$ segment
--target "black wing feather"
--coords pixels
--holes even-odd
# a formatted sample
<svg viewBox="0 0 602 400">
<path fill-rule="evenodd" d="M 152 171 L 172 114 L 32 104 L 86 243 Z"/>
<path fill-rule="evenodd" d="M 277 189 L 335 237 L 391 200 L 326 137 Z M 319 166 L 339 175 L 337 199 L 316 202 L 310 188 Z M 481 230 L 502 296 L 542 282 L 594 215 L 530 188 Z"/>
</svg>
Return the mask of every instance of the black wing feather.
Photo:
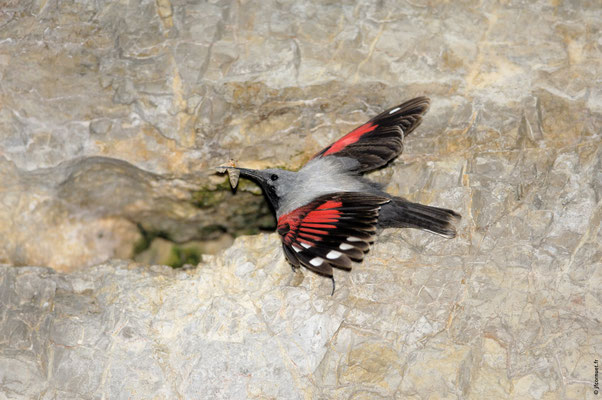
<svg viewBox="0 0 602 400">
<path fill-rule="evenodd" d="M 332 277 L 332 267 L 347 270 L 351 268 L 351 261 L 361 261 L 375 235 L 381 205 L 388 203 L 390 199 L 365 193 L 339 192 L 318 197 L 307 205 L 279 217 L 277 230 L 281 237 L 286 258 L 294 267 L 303 266 L 313 271 L 323 275 Z"/>
<path fill-rule="evenodd" d="M 385 165 L 403 151 L 403 139 L 420 125 L 422 121 L 422 117 L 428 109 L 431 100 L 425 97 L 418 97 L 385 111 L 341 138 L 316 154 L 313 158 L 331 156 L 352 158 L 360 162 L 354 169 L 358 172 L 366 172 Z"/>
</svg>

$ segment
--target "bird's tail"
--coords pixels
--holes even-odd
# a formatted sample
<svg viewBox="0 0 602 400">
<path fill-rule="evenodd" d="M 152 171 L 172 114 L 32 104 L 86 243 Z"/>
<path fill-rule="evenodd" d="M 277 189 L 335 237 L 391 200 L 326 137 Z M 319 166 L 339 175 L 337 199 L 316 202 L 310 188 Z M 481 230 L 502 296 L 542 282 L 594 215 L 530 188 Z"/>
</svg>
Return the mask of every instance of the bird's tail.
<svg viewBox="0 0 602 400">
<path fill-rule="evenodd" d="M 452 210 L 424 205 L 417 203 L 410 202 L 400 197 L 393 197 L 390 202 L 382 206 L 379 217 L 378 224 L 381 228 L 393 227 L 412 228 L 417 228 L 441 235 L 448 238 L 452 238 L 456 236 L 456 231 L 455 224 L 459 222 L 461 216 Z"/>
</svg>

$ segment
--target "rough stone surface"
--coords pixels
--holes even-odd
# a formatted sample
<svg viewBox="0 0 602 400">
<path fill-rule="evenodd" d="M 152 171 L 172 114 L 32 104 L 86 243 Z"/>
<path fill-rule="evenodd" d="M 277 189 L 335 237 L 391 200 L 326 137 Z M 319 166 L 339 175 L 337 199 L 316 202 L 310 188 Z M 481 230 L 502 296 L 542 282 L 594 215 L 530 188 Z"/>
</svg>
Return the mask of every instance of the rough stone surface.
<svg viewBox="0 0 602 400">
<path fill-rule="evenodd" d="M 7 398 L 168 398 L 325 398 L 517 398 L 593 398 L 593 362 L 602 352 L 600 277 L 600 210 L 577 228 L 582 231 L 578 246 L 569 252 L 553 233 L 566 223 L 563 214 L 527 228 L 518 221 L 530 210 L 518 210 L 516 215 L 501 216 L 495 225 L 498 237 L 517 236 L 513 248 L 501 246 L 484 234 L 475 242 L 466 223 L 458 240 L 446 240 L 423 232 L 390 230 L 381 235 L 364 262 L 349 273 L 336 273 L 338 291 L 330 297 L 330 281 L 309 272 L 304 276 L 292 274 L 282 255 L 276 234 L 241 237 L 220 256 L 207 256 L 197 269 L 186 270 L 132 265 L 117 261 L 70 274 L 60 274 L 46 268 L 2 267 L 0 271 L 0 391 Z M 552 209 L 564 201 L 560 195 L 541 204 Z"/>
<path fill-rule="evenodd" d="M 594 360 L 602 358 L 602 231 L 602 170 L 601 9 L 597 2 L 400 2 L 218 1 L 197 3 L 181 1 L 78 2 L 33 0 L 4 2 L 0 14 L 0 263 L 82 270 L 67 275 L 42 267 L 0 268 L 0 399 L 195 398 L 400 398 L 515 398 L 520 399 L 593 398 Z M 231 242 L 226 238 L 273 223 L 257 189 L 245 181 L 235 195 L 224 187 L 226 178 L 212 176 L 209 168 L 232 159 L 243 166 L 297 168 L 319 149 L 381 110 L 416 95 L 428 95 L 434 102 L 422 126 L 407 139 L 403 157 L 370 177 L 387 184 L 387 191 L 417 201 L 454 209 L 464 215 L 458 237 L 452 241 L 412 230 L 385 230 L 361 266 L 336 274 L 338 290 L 330 297 L 330 282 L 313 274 L 293 275 L 284 260 L 276 234 L 239 238 L 224 254 L 206 256 L 197 269 L 178 270 L 104 260 L 131 256 L 133 244 L 155 235 L 179 242 Z M 157 241 L 148 250 L 165 251 Z"/>
<path fill-rule="evenodd" d="M 233 159 L 246 167 L 275 166 L 297 168 L 319 149 L 381 110 L 416 95 L 429 95 L 434 103 L 422 128 L 409 140 L 404 162 L 422 170 L 408 182 L 427 181 L 429 172 L 421 169 L 425 159 L 435 162 L 430 168 L 468 168 L 481 163 L 497 169 L 513 165 L 522 156 L 544 169 L 563 151 L 579 150 L 600 140 L 600 40 L 601 10 L 596 2 L 423 2 L 389 2 L 229 1 L 195 2 L 159 0 L 69 2 L 26 0 L 3 2 L 0 13 L 0 202 L 1 233 L 0 262 L 22 265 L 46 265 L 65 270 L 86 266 L 113 257 L 128 257 L 141 233 L 161 234 L 175 241 L 214 240 L 222 233 L 234 236 L 274 224 L 259 193 L 243 186 L 235 197 L 223 186 L 224 178 L 211 176 L 211 168 Z M 542 170 L 516 170 L 516 181 L 537 179 Z M 449 187 L 448 182 L 432 182 L 435 188 Z M 411 193 L 424 188 L 404 185 Z"/>
</svg>

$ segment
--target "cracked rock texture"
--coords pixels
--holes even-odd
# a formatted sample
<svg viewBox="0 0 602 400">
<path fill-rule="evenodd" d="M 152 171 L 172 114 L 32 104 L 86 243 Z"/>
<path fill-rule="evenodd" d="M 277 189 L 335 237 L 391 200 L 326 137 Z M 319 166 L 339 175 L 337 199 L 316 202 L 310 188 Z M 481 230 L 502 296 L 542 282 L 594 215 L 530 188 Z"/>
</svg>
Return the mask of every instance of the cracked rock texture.
<svg viewBox="0 0 602 400">
<path fill-rule="evenodd" d="M 512 247 L 496 246 L 497 238 L 484 234 L 473 240 L 466 231 L 457 240 L 446 240 L 422 232 L 389 230 L 382 234 L 363 264 L 349 272 L 336 273 L 338 291 L 330 297 L 330 281 L 314 274 L 294 275 L 284 261 L 276 234 L 241 237 L 220 256 L 207 256 L 197 269 L 188 270 L 130 265 L 125 262 L 112 262 L 67 275 L 38 267 L 0 267 L 0 392 L 6 398 L 81 399 L 110 398 L 222 398 L 269 398 L 290 399 L 313 398 L 491 398 L 547 399 L 556 398 L 593 398 L 593 360 L 600 355 L 602 339 L 600 327 L 600 210 L 583 223 L 579 245 L 569 251 L 553 232 L 561 229 L 566 217 L 548 218 L 525 228 L 519 221 L 532 211 L 520 208 L 511 216 L 501 216 L 494 229 L 497 237 L 517 236 Z M 555 196 L 541 205 L 552 208 L 561 208 L 562 196 Z"/>
<path fill-rule="evenodd" d="M 0 262 L 8 264 L 0 269 L 0 399 L 205 398 L 343 398 L 594 399 L 594 359 L 602 359 L 602 161 L 601 8 L 597 2 L 392 2 L 226 1 L 196 2 L 174 1 L 82 2 L 6 1 L 0 11 Z M 310 273 L 293 274 L 284 260 L 276 233 L 240 237 L 224 253 L 204 257 L 197 269 L 175 270 L 107 259 L 131 257 L 133 244 L 150 231 L 176 242 L 221 240 L 274 223 L 257 188 L 245 181 L 234 195 L 210 169 L 231 159 L 244 166 L 297 168 L 318 150 L 383 109 L 417 95 L 431 96 L 432 106 L 422 126 L 407 139 L 403 157 L 369 177 L 385 184 L 389 193 L 456 210 L 463 215 L 457 239 L 449 240 L 415 230 L 386 230 L 362 263 L 336 275 L 337 291 L 330 297 L 330 281 Z"/>
</svg>

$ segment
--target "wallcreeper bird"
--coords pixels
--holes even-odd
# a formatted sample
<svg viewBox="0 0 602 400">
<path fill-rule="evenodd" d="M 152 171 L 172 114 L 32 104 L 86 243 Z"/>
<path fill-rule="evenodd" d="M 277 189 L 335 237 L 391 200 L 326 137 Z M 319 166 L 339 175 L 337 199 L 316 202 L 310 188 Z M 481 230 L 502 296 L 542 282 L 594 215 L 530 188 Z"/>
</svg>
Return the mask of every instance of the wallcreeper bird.
<svg viewBox="0 0 602 400">
<path fill-rule="evenodd" d="M 380 185 L 365 178 L 360 174 L 384 166 L 402 152 L 404 138 L 420 125 L 423 115 L 429 107 L 429 98 L 418 97 L 385 111 L 341 138 L 318 153 L 297 172 L 278 169 L 254 170 L 231 167 L 221 167 L 221 173 L 226 170 L 236 177 L 241 176 L 256 181 L 262 188 L 278 219 L 277 230 L 281 238 L 285 256 L 294 269 L 302 266 L 332 279 L 334 292 L 333 268 L 351 270 L 351 261 L 361 261 L 373 240 L 378 228 L 401 227 L 418 228 L 450 238 L 456 237 L 454 224 L 462 217 L 454 211 L 411 202 L 384 192 Z"/>
</svg>

